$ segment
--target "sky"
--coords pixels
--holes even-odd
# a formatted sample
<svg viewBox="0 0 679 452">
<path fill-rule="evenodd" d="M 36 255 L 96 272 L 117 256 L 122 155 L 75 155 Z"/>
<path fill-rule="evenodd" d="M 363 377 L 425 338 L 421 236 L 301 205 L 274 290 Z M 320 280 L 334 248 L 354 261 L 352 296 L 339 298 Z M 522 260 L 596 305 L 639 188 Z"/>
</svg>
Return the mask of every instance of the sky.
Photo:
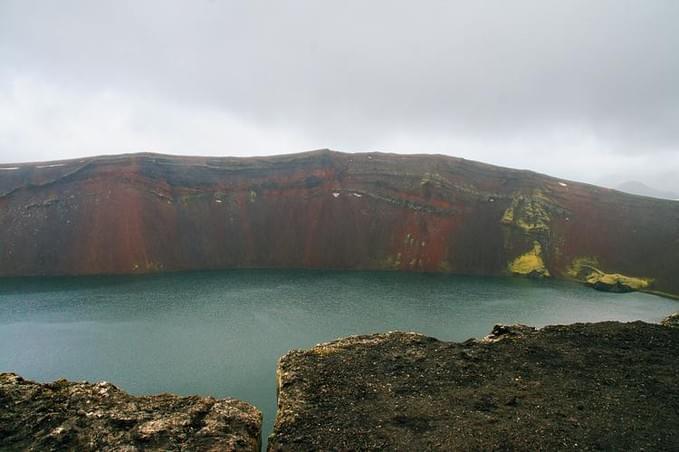
<svg viewBox="0 0 679 452">
<path fill-rule="evenodd" d="M 173 154 L 250 156 L 298 152 L 321 148 L 350 152 L 438 153 L 541 172 L 564 178 L 611 186 L 635 179 L 659 189 L 679 192 L 679 3 L 675 0 L 554 0 L 516 1 L 282 0 L 263 1 L 191 0 L 0 0 L 0 162 L 42 161 L 84 156 L 149 151 Z"/>
</svg>

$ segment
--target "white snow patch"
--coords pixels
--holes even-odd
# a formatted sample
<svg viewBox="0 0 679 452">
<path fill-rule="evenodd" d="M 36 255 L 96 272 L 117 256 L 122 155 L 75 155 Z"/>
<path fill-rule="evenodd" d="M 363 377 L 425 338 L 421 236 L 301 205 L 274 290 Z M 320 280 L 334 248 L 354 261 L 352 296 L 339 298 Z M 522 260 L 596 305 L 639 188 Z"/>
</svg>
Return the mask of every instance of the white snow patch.
<svg viewBox="0 0 679 452">
<path fill-rule="evenodd" d="M 217 203 L 221 203 L 224 202 L 220 199 L 216 199 L 215 202 Z"/>
<path fill-rule="evenodd" d="M 353 193 L 353 197 L 354 196 L 358 198 L 361 198 L 363 195 L 359 193 Z"/>
<path fill-rule="evenodd" d="M 333 192 L 332 195 L 334 198 L 338 198 L 340 195 L 340 193 L 338 192 Z"/>
<path fill-rule="evenodd" d="M 563 187 L 567 187 L 567 184 L 563 182 L 558 182 L 559 185 Z"/>
<path fill-rule="evenodd" d="M 13 170 L 17 170 L 21 168 L 19 167 L 0 167 L 0 170 L 10 171 Z"/>
<path fill-rule="evenodd" d="M 35 167 L 37 168 L 45 168 L 60 167 L 66 165 L 62 163 L 61 164 L 57 164 L 41 165 Z"/>
</svg>

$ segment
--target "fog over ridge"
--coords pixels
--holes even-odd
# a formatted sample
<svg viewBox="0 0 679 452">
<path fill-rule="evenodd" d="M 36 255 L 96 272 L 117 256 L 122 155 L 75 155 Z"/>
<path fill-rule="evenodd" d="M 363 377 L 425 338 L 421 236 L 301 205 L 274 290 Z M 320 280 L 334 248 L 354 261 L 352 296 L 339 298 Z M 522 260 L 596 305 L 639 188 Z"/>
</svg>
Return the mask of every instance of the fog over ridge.
<svg viewBox="0 0 679 452">
<path fill-rule="evenodd" d="M 192 155 L 258 155 L 295 152 L 325 147 L 345 151 L 373 151 L 449 154 L 500 165 L 534 170 L 565 178 L 615 186 L 633 179 L 662 190 L 679 191 L 679 57 L 679 3 L 672 1 L 522 1 L 514 2 L 290 1 L 66 1 L 1 0 L 0 11 L 0 162 L 47 160 L 98 154 L 146 151 Z"/>
</svg>

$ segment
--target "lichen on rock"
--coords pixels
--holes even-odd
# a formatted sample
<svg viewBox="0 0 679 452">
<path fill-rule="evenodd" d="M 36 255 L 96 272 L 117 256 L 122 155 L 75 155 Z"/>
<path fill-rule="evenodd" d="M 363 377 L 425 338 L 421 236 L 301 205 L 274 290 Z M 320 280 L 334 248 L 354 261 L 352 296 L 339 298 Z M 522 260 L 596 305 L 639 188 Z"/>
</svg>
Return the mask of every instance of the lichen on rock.
<svg viewBox="0 0 679 452">
<path fill-rule="evenodd" d="M 574 258 L 567 270 L 567 275 L 574 279 L 585 281 L 590 274 L 594 271 L 599 271 L 600 263 L 596 257 L 588 256 L 583 257 Z"/>
<path fill-rule="evenodd" d="M 646 289 L 650 286 L 651 282 L 650 280 L 642 278 L 628 276 L 620 274 L 609 274 L 602 272 L 592 272 L 587 278 L 586 283 L 594 288 L 598 290 L 613 292 L 628 292 Z"/>
<path fill-rule="evenodd" d="M 606 273 L 598 268 L 599 264 L 598 260 L 593 257 L 583 257 L 574 259 L 568 270 L 568 275 L 576 279 L 584 282 L 595 289 L 603 291 L 622 293 L 643 290 L 650 288 L 653 281 L 647 278 L 635 277 L 625 275 L 617 273 Z"/>
<path fill-rule="evenodd" d="M 512 198 L 511 206 L 506 209 L 501 220 L 501 223 L 514 226 L 527 233 L 534 233 L 547 232 L 550 230 L 551 216 L 549 212 L 553 203 L 541 190 L 535 189 L 529 194 L 515 194 Z"/>
<path fill-rule="evenodd" d="M 452 273 L 454 268 L 448 260 L 443 260 L 438 264 L 437 269 L 439 272 L 448 273 Z"/>
<path fill-rule="evenodd" d="M 546 266 L 542 257 L 542 247 L 540 243 L 534 240 L 533 244 L 533 248 L 529 251 L 513 260 L 509 265 L 509 270 L 512 274 L 537 278 L 541 278 L 550 277 L 550 273 Z"/>
</svg>

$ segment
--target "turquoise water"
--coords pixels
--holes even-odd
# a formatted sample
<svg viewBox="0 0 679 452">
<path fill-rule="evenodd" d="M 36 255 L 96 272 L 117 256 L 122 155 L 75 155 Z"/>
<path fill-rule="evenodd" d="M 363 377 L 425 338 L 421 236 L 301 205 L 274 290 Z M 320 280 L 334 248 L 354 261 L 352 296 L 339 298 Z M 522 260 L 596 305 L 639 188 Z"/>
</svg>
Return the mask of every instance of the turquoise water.
<svg viewBox="0 0 679 452">
<path fill-rule="evenodd" d="M 164 392 L 234 397 L 251 402 L 264 412 L 264 438 L 269 433 L 275 412 L 275 360 L 292 348 L 304 348 L 342 336 L 392 330 L 416 331 L 442 339 L 458 341 L 486 335 L 495 323 L 523 323 L 537 326 L 584 321 L 619 320 L 657 321 L 679 308 L 678 302 L 644 294 L 606 294 L 574 283 L 506 278 L 487 278 L 443 275 L 353 272 L 246 270 L 125 277 L 30 278 L 0 279 L 0 371 L 13 371 L 33 380 L 48 381 L 63 377 L 73 380 L 107 380 L 135 395 Z"/>
</svg>

